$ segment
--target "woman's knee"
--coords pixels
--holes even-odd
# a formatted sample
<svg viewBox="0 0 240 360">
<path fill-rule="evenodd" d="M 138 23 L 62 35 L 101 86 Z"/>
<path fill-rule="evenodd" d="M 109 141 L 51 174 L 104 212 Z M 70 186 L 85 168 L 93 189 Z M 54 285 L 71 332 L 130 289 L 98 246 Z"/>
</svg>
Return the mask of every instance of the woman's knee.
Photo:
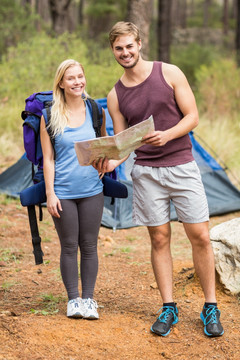
<svg viewBox="0 0 240 360">
<path fill-rule="evenodd" d="M 60 239 L 61 249 L 62 253 L 69 254 L 67 255 L 76 254 L 74 253 L 78 252 L 78 244 L 77 240 L 75 241 L 73 241 L 73 238 L 62 238 Z"/>
</svg>

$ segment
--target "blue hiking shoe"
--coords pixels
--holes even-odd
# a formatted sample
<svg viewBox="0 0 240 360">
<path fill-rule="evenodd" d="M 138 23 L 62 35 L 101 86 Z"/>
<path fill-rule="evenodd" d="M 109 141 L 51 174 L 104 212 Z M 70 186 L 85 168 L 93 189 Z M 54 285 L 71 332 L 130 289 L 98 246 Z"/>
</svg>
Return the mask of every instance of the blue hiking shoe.
<svg viewBox="0 0 240 360">
<path fill-rule="evenodd" d="M 214 337 L 220 336 L 223 335 L 224 331 L 219 319 L 220 319 L 220 310 L 214 305 L 210 305 L 207 307 L 204 306 L 202 311 L 200 315 L 201 320 L 203 321 L 204 327 L 204 332 L 207 336 Z"/>
<path fill-rule="evenodd" d="M 151 331 L 156 334 L 162 336 L 166 336 L 170 333 L 171 329 L 171 326 L 177 323 L 178 321 L 178 310 L 176 306 L 175 307 L 171 306 L 162 306 L 164 307 L 160 308 L 158 312 L 162 311 L 162 312 L 153 325 L 152 324 Z"/>
</svg>

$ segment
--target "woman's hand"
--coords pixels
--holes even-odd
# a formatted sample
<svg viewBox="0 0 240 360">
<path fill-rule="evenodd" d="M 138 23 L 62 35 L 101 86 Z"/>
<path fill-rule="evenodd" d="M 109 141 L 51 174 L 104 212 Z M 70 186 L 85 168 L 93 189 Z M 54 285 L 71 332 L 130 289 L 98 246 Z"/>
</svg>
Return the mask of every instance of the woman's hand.
<svg viewBox="0 0 240 360">
<path fill-rule="evenodd" d="M 110 160 L 106 157 L 104 158 L 100 158 L 92 162 L 92 166 L 97 170 L 101 178 L 103 177 L 104 173 L 108 172 L 112 172 L 119 164 L 119 161 L 115 160 Z"/>
<path fill-rule="evenodd" d="M 52 194 L 47 196 L 47 207 L 48 211 L 51 215 L 55 217 L 60 218 L 59 210 L 60 211 L 62 211 L 61 203 L 57 196 L 54 194 Z"/>
</svg>

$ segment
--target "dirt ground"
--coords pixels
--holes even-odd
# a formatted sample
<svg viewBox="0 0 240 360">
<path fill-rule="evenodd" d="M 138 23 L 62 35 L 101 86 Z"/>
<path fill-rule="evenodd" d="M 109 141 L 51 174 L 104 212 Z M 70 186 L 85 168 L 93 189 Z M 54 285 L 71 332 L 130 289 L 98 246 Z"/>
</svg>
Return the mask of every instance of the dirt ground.
<svg viewBox="0 0 240 360">
<path fill-rule="evenodd" d="M 67 297 L 62 282 L 59 269 L 59 258 L 60 248 L 51 218 L 44 207 L 43 221 L 39 224 L 44 254 L 44 265 L 35 265 L 26 209 L 21 207 L 19 201 L 6 199 L 1 195 L 0 215 L 0 360 L 50 360 L 109 359 L 113 360 L 138 359 L 175 359 L 179 360 L 204 359 L 240 360 L 240 346 L 239 325 L 240 321 L 239 298 L 226 293 L 221 285 L 217 280 L 217 293 L 218 303 L 221 310 L 221 320 L 226 333 L 220 338 L 209 338 L 204 335 L 202 322 L 199 317 L 204 300 L 198 279 L 194 271 L 191 255 L 191 249 L 180 223 L 172 222 L 172 251 L 174 259 L 174 286 L 175 298 L 179 308 L 179 322 L 173 329 L 168 337 L 160 337 L 151 333 L 150 328 L 156 317 L 156 313 L 161 306 L 159 293 L 156 287 L 150 261 L 150 244 L 146 228 L 142 227 L 114 231 L 101 227 L 99 239 L 99 273 L 96 286 L 95 297 L 99 305 L 100 320 L 94 321 L 66 318 Z M 210 219 L 210 227 L 239 216 L 240 212 Z"/>
</svg>

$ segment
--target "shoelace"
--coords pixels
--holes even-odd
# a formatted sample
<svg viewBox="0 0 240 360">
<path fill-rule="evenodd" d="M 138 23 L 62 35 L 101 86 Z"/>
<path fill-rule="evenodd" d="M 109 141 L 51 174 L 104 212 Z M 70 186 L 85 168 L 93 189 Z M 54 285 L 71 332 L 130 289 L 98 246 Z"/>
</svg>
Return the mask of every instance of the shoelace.
<svg viewBox="0 0 240 360">
<path fill-rule="evenodd" d="M 95 300 L 88 298 L 89 299 L 85 300 L 85 303 L 89 309 L 92 309 L 94 307 L 95 309 L 98 308 L 97 302 Z"/>
<path fill-rule="evenodd" d="M 220 310 L 215 306 L 214 305 L 210 305 L 206 310 L 206 319 L 205 317 L 204 324 L 206 325 L 210 323 L 215 324 L 213 323 L 217 324 L 218 323 L 217 314 L 218 312 L 220 315 Z"/>
<path fill-rule="evenodd" d="M 175 309 L 173 307 L 167 306 L 163 306 L 165 307 L 160 308 L 157 313 L 161 311 L 162 309 L 163 311 L 159 317 L 159 319 L 161 322 L 166 323 L 168 319 L 168 317 L 172 314 L 174 318 L 174 322 L 175 321 L 177 317 L 175 313 Z"/>
<path fill-rule="evenodd" d="M 70 303 L 72 307 L 77 308 L 81 307 L 80 306 L 79 302 L 75 299 L 73 299 L 68 302 Z"/>
</svg>

